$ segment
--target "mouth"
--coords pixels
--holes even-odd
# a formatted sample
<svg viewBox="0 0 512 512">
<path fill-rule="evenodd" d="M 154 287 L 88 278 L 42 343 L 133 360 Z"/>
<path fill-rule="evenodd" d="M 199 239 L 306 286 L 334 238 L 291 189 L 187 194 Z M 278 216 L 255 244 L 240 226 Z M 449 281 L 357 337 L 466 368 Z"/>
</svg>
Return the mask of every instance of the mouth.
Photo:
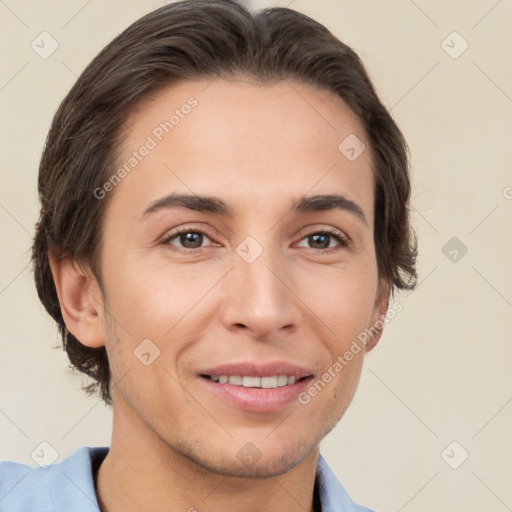
<svg viewBox="0 0 512 512">
<path fill-rule="evenodd" d="M 260 376 L 242 375 L 209 375 L 203 374 L 200 376 L 214 382 L 222 384 L 227 384 L 249 388 L 273 389 L 274 388 L 289 386 L 302 381 L 311 377 L 312 376 L 305 376 L 298 379 L 293 375 L 275 375 L 258 377 Z"/>
<path fill-rule="evenodd" d="M 245 411 L 261 412 L 276 412 L 299 404 L 298 397 L 310 384 L 314 377 L 313 372 L 308 369 L 285 363 L 259 365 L 252 363 L 236 363 L 220 366 L 200 372 L 198 376 L 203 384 L 206 393 L 214 397 L 223 405 Z"/>
</svg>

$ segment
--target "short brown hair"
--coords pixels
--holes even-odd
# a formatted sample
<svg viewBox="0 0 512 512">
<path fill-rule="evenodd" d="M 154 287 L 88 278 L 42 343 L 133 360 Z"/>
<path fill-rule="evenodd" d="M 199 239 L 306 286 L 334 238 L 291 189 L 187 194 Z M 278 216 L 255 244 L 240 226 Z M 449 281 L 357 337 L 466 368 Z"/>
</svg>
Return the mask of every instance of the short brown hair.
<svg viewBox="0 0 512 512">
<path fill-rule="evenodd" d="M 154 92 L 182 80 L 251 77 L 263 83 L 289 79 L 332 92 L 345 101 L 361 121 L 370 144 L 375 185 L 374 196 L 375 213 L 374 236 L 379 276 L 389 281 L 393 293 L 395 288 L 412 290 L 416 284 L 416 237 L 410 225 L 408 204 L 410 193 L 408 148 L 401 132 L 379 99 L 360 59 L 354 51 L 338 39 L 322 25 L 307 16 L 287 8 L 270 8 L 254 12 L 239 0 L 185 0 L 169 4 L 146 15 L 125 30 L 103 49 L 85 69 L 61 104 L 52 122 L 40 164 L 38 186 L 41 208 L 32 249 L 35 281 L 39 298 L 48 312 L 58 324 L 64 346 L 73 367 L 93 378 L 94 382 L 83 388 L 90 394 L 97 391 L 106 404 L 111 404 L 109 364 L 105 347 L 91 348 L 84 346 L 66 329 L 49 263 L 49 249 L 88 264 L 101 285 L 99 258 L 103 217 L 108 199 L 100 200 L 93 192 L 111 176 L 117 149 L 123 135 L 123 126 L 137 104 Z"/>
</svg>

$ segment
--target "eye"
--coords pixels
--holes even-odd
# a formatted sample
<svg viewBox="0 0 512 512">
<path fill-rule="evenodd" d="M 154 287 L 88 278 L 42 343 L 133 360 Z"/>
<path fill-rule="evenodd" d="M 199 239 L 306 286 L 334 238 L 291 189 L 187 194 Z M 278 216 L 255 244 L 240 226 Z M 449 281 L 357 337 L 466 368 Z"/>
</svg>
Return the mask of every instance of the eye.
<svg viewBox="0 0 512 512">
<path fill-rule="evenodd" d="M 311 232 L 301 239 L 310 242 L 310 249 L 320 250 L 323 252 L 329 252 L 332 250 L 337 250 L 349 247 L 350 241 L 347 237 L 337 230 L 325 229 L 317 231 Z M 212 241 L 207 232 L 201 229 L 188 227 L 172 232 L 163 240 L 163 244 L 174 246 L 184 250 L 204 249 L 203 243 L 206 239 Z M 338 242 L 337 246 L 331 242 Z M 178 243 L 173 242 L 175 239 Z"/>
<path fill-rule="evenodd" d="M 182 244 L 177 247 L 184 249 L 198 249 L 202 248 L 202 243 L 206 237 L 209 241 L 210 239 L 206 232 L 202 230 L 198 229 L 185 228 L 180 230 L 179 230 L 172 233 L 162 241 L 164 244 L 175 245 L 172 241 L 177 239 L 180 244 Z"/>
<path fill-rule="evenodd" d="M 349 246 L 349 239 L 344 235 L 340 232 L 328 229 L 313 232 L 305 236 L 302 240 L 307 240 L 313 245 L 309 248 L 322 250 L 327 249 L 336 249 L 336 245 L 330 245 L 333 240 L 338 242 L 338 248 L 345 248 Z"/>
</svg>

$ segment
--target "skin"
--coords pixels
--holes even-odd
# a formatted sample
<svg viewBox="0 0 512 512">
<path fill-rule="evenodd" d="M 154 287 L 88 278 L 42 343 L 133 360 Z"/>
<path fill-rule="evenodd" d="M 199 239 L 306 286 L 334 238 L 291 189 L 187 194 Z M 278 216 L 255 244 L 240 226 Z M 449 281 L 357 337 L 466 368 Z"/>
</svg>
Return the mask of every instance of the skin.
<svg viewBox="0 0 512 512">
<path fill-rule="evenodd" d="M 199 103 L 109 194 L 100 261 L 105 293 L 86 264 L 51 255 L 51 262 L 66 326 L 86 346 L 107 348 L 113 379 L 113 430 L 111 448 L 98 473 L 97 492 L 101 511 L 236 511 L 274 511 L 311 510 L 319 442 L 341 418 L 355 393 L 365 353 L 375 347 L 381 332 L 306 406 L 296 401 L 274 412 L 243 411 L 211 396 L 198 373 L 200 369 L 235 361 L 285 361 L 310 368 L 318 379 L 348 348 L 357 335 L 387 313 L 390 286 L 378 277 L 373 231 L 373 183 L 370 148 L 358 118 L 341 99 L 328 92 L 285 81 L 270 85 L 220 80 L 178 83 L 145 103 L 133 114 L 117 159 L 121 166 L 163 120 L 193 96 Z M 176 208 L 143 214 L 148 205 L 172 192 L 219 197 L 236 211 L 233 217 Z M 366 225 L 354 212 L 338 209 L 300 213 L 291 212 L 292 203 L 302 195 L 341 194 L 358 204 L 367 219 Z M 352 163 L 337 149 L 341 141 L 353 132 L 368 148 Z M 264 251 L 250 264 L 238 255 L 235 248 L 248 236 L 252 236 Z M 159 348 L 160 356 L 146 367 L 133 352 L 147 338 Z M 179 236 L 168 240 L 173 229 L 182 227 L 195 234 L 200 227 L 209 233 L 194 244 Z M 350 240 L 348 248 L 329 235 L 316 246 L 310 235 L 321 233 L 329 227 Z M 249 442 L 260 460 L 246 464 L 236 455 Z"/>
</svg>

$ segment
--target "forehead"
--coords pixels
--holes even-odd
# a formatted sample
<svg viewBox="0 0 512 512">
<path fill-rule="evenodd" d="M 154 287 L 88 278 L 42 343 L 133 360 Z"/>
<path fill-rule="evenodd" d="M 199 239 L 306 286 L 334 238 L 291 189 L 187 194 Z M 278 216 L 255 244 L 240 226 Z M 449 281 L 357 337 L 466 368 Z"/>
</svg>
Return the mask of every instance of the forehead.
<svg viewBox="0 0 512 512">
<path fill-rule="evenodd" d="M 287 195 L 296 199 L 308 192 L 325 194 L 341 188 L 366 208 L 368 218 L 372 216 L 373 183 L 370 151 L 364 151 L 353 161 L 342 151 L 346 140 L 358 140 L 370 149 L 360 120 L 342 99 L 330 92 L 287 80 L 263 85 L 248 81 L 231 81 L 216 79 L 180 82 L 141 103 L 129 120 L 116 162 L 116 168 L 127 168 L 126 176 L 116 188 L 114 196 L 123 195 L 140 209 L 166 192 L 182 192 L 222 196 L 235 200 L 245 198 L 233 207 L 243 207 L 245 199 L 257 204 Z M 136 155 L 146 145 L 145 156 Z"/>
</svg>

